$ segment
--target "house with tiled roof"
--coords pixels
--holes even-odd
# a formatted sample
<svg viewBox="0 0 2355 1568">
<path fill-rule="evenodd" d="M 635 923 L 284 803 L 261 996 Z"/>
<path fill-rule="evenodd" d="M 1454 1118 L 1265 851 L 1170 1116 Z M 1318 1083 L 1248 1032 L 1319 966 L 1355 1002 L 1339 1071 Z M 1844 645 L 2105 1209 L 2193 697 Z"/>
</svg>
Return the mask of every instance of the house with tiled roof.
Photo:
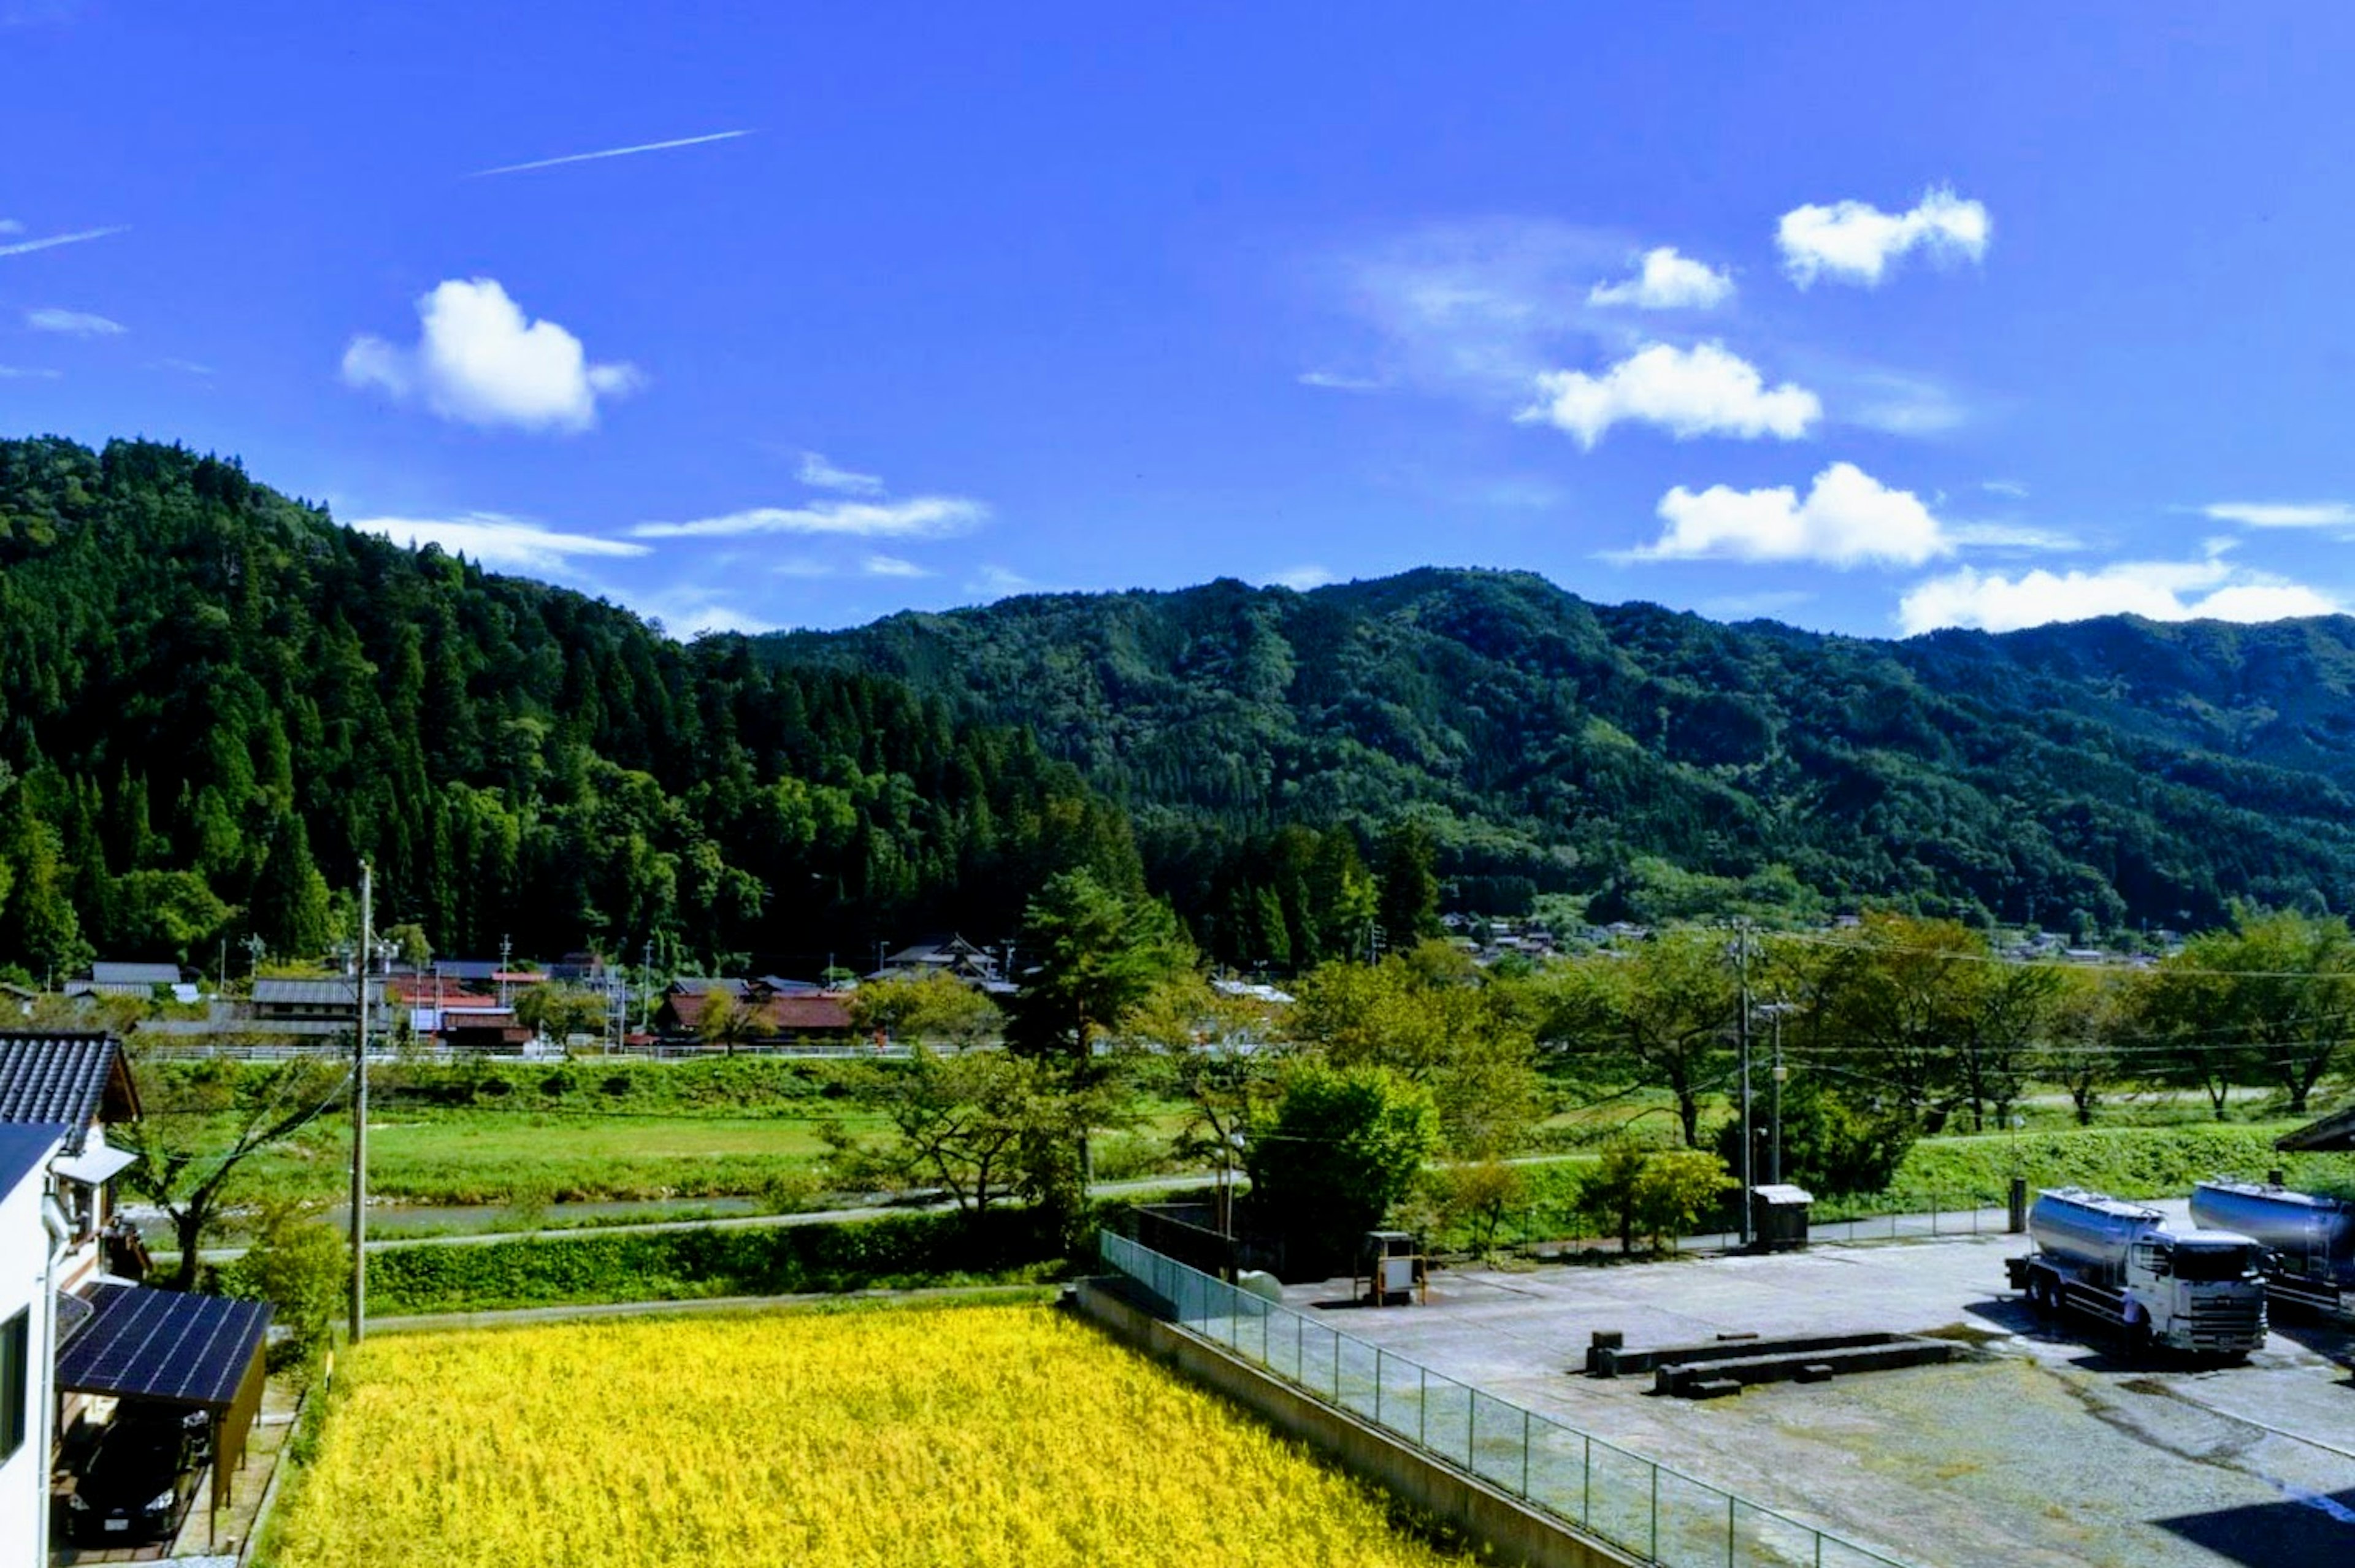
<svg viewBox="0 0 2355 1568">
<path fill-rule="evenodd" d="M 133 1122 L 140 1113 L 135 1089 L 118 1040 L 105 1032 L 0 1031 L 0 1125 L 55 1125 L 70 1129 L 61 1155 L 53 1165 L 58 1200 L 69 1221 L 70 1251 L 60 1265 L 60 1285 L 69 1289 L 108 1271 L 135 1278 L 144 1269 L 144 1257 L 131 1236 L 116 1234 L 114 1181 L 134 1157 L 107 1142 L 106 1128 Z"/>
<path fill-rule="evenodd" d="M 655 1014 L 655 1034 L 666 1041 L 691 1044 L 703 1040 L 707 1013 L 715 997 L 725 997 L 742 1019 L 736 1039 L 726 1043 L 736 1046 L 838 1043 L 851 1039 L 854 1031 L 850 1016 L 840 996 L 808 987 L 783 989 L 771 980 L 722 977 L 683 977 L 670 985 Z"/>
</svg>

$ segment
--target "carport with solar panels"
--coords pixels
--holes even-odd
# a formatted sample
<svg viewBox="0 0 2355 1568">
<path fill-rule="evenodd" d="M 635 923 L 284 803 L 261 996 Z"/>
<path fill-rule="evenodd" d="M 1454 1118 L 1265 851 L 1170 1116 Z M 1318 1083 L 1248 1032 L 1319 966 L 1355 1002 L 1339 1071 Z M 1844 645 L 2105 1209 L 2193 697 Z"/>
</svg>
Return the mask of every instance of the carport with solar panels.
<svg viewBox="0 0 2355 1568">
<path fill-rule="evenodd" d="M 265 1339 L 272 1309 L 263 1304 L 100 1282 L 83 1298 L 90 1311 L 69 1328 L 61 1313 L 59 1331 L 69 1334 L 57 1353 L 56 1380 L 59 1390 L 206 1413 L 209 1425 L 214 1511 L 229 1501 L 234 1474 L 243 1463 L 247 1439 L 260 1411 L 265 1379 Z"/>
</svg>

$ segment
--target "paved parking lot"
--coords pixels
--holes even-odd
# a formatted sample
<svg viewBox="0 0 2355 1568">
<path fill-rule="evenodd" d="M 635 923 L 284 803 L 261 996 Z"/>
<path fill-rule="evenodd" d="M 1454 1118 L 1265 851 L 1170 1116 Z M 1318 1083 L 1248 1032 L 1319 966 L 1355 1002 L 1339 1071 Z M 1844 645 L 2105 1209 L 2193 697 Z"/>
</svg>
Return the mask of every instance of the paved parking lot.
<svg viewBox="0 0 2355 1568">
<path fill-rule="evenodd" d="M 2217 1370 L 2124 1360 L 2083 1324 L 2048 1329 L 2006 1288 L 2003 1258 L 2028 1250 L 2026 1237 L 1993 1236 L 1817 1248 L 1774 1257 L 1695 1256 L 1652 1264 L 1437 1273 L 1428 1306 L 1372 1309 L 1347 1305 L 1347 1282 L 1287 1288 L 1285 1300 L 1339 1329 L 1923 1567 L 2115 1564 L 2119 1568 L 2349 1568 L 2355 1556 L 2355 1337 L 2334 1329 L 2281 1325 L 2248 1365 Z M 1967 1339 L 1985 1352 L 1974 1361 L 1843 1378 L 1827 1385 L 1777 1384 L 1707 1403 L 1653 1397 L 1648 1377 L 1598 1381 L 1579 1374 L 1591 1333 L 1618 1329 L 1631 1347 L 1708 1340 L 1721 1333 L 1796 1334 L 1891 1329 Z"/>
</svg>

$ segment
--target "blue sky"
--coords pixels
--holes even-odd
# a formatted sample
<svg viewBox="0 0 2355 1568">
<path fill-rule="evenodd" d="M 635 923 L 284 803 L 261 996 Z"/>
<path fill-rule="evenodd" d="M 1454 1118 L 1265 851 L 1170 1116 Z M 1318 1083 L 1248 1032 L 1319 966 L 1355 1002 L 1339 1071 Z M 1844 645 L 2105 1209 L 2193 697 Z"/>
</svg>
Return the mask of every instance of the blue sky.
<svg viewBox="0 0 2355 1568">
<path fill-rule="evenodd" d="M 1873 635 L 2134 612 L 2258 619 L 2355 605 L 2355 480 L 2342 404 L 2355 371 L 2346 275 L 2355 243 L 2355 129 L 2340 79 L 2355 25 L 2346 7 L 1894 6 L 386 6 L 0 0 L 0 432 L 150 436 L 241 455 L 258 478 L 331 505 L 337 517 L 601 592 L 689 631 L 835 624 L 1042 589 L 1173 587 L 1222 575 L 1304 585 L 1433 563 L 1532 568 L 1580 593 Z"/>
</svg>

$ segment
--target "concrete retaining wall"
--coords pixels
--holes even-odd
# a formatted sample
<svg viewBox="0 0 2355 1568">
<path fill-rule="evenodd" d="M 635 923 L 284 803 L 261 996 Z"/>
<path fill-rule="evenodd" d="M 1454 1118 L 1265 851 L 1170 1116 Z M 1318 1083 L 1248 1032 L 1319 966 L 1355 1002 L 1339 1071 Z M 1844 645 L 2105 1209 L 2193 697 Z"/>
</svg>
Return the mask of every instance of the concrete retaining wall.
<svg viewBox="0 0 2355 1568">
<path fill-rule="evenodd" d="M 1579 1532 L 1551 1517 L 1436 1460 L 1344 1411 L 1326 1404 L 1259 1369 L 1135 1307 L 1109 1280 L 1081 1281 L 1063 1299 L 1076 1315 L 1253 1413 L 1284 1435 L 1307 1445 L 1347 1471 L 1370 1481 L 1491 1549 L 1498 1561 L 1537 1568 L 1640 1568 L 1642 1560 Z"/>
</svg>

